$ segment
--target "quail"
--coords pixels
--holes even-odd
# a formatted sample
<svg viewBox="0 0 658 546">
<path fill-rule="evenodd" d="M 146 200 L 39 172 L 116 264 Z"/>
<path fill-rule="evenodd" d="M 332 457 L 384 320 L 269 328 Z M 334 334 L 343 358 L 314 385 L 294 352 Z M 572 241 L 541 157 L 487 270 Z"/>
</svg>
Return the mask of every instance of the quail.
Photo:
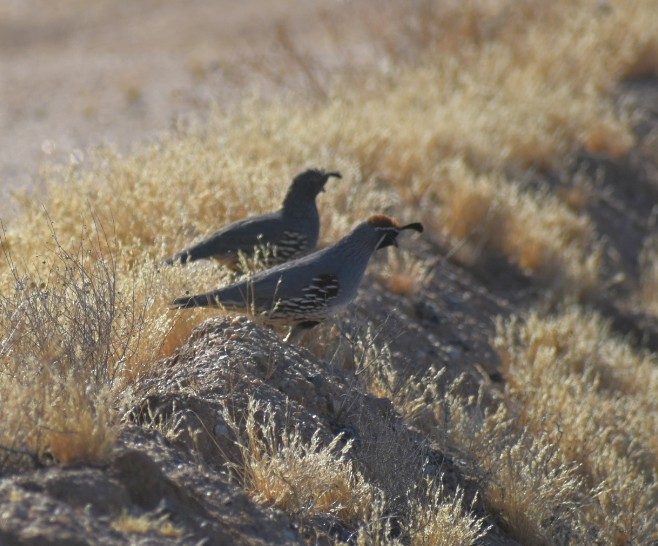
<svg viewBox="0 0 658 546">
<path fill-rule="evenodd" d="M 316 200 L 317 195 L 324 190 L 324 186 L 330 177 L 343 178 L 339 172 L 326 172 L 320 169 L 311 169 L 301 173 L 295 177 L 287 192 L 281 210 L 244 219 L 230 224 L 195 245 L 188 248 L 167 259 L 165 263 L 170 265 L 179 262 L 183 264 L 200 259 L 214 259 L 234 270 L 239 268 L 240 253 L 252 258 L 259 247 L 269 246 L 273 254 L 268 260 L 269 265 L 276 265 L 301 256 L 315 249 L 319 237 L 320 221 Z"/>
<path fill-rule="evenodd" d="M 370 217 L 334 245 L 295 260 L 262 272 L 249 279 L 207 293 L 176 299 L 171 306 L 178 309 L 213 306 L 260 315 L 268 322 L 282 322 L 292 326 L 291 335 L 318 324 L 330 315 L 347 305 L 355 298 L 370 258 L 375 251 L 392 245 L 397 246 L 397 237 L 403 231 L 408 229 L 423 232 L 422 224 L 414 223 L 403 226 L 393 219 L 383 214 L 377 214 Z"/>
</svg>

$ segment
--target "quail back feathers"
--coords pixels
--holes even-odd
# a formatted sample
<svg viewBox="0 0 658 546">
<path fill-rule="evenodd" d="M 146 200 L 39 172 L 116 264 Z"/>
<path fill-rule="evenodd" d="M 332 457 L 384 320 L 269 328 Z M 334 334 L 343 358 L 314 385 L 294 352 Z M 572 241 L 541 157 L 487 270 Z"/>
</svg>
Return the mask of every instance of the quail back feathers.
<svg viewBox="0 0 658 546">
<path fill-rule="evenodd" d="M 390 217 L 383 215 L 373 215 L 334 245 L 298 259 L 262 272 L 249 279 L 207 293 L 176 299 L 173 303 L 174 308 L 187 308 L 213 306 L 261 315 L 268 321 L 280 321 L 306 328 L 314 326 L 352 301 L 355 297 L 370 258 L 376 250 L 392 245 L 397 246 L 396 237 L 403 231 L 409 229 L 422 232 L 423 228 L 419 222 L 402 226 Z"/>
<path fill-rule="evenodd" d="M 282 263 L 303 255 L 315 249 L 319 237 L 320 220 L 316 202 L 317 195 L 324 190 L 324 186 L 330 177 L 343 178 L 339 172 L 326 172 L 320 169 L 312 169 L 303 172 L 296 176 L 290 186 L 284 199 L 282 207 L 277 211 L 244 219 L 227 225 L 207 238 L 167 259 L 165 263 L 171 265 L 177 262 L 184 264 L 196 260 L 213 258 L 234 269 L 238 267 L 241 253 L 251 258 L 259 247 L 269 246 L 274 254 L 269 260 L 270 265 Z"/>
</svg>

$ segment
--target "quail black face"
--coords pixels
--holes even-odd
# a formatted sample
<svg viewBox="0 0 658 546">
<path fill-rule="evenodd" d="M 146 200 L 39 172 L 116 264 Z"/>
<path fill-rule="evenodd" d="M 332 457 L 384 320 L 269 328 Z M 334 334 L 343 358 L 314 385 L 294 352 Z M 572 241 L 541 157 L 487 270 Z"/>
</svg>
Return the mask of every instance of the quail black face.
<svg viewBox="0 0 658 546">
<path fill-rule="evenodd" d="M 419 232 L 423 232 L 423 227 L 421 223 L 412 223 L 401 227 L 396 221 L 391 218 L 384 215 L 373 215 L 368 220 L 369 223 L 374 226 L 377 232 L 382 237 L 376 249 L 381 249 L 390 246 L 397 246 L 397 237 L 403 230 L 410 229 Z"/>
</svg>

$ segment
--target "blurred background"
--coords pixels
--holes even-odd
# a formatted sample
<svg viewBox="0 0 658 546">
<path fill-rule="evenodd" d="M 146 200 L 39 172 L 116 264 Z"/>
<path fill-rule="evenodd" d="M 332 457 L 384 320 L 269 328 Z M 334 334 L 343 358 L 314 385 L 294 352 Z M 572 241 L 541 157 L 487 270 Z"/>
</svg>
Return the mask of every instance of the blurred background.
<svg viewBox="0 0 658 546">
<path fill-rule="evenodd" d="M 175 125 L 202 117 L 214 103 L 221 109 L 231 108 L 240 96 L 293 90 L 318 92 L 323 82 L 320 73 L 349 60 L 352 66 L 378 62 L 372 36 L 394 31 L 407 2 L 399 0 L 336 0 L 314 3 L 303 0 L 252 0 L 240 3 L 229 0 L 1 0 L 0 13 L 0 198 L 13 188 L 36 184 L 40 165 L 46 160 L 65 161 L 84 161 L 86 149 L 98 145 L 115 145 L 124 152 L 134 143 L 147 141 Z M 309 72 L 304 59 L 313 57 L 313 75 Z"/>
</svg>

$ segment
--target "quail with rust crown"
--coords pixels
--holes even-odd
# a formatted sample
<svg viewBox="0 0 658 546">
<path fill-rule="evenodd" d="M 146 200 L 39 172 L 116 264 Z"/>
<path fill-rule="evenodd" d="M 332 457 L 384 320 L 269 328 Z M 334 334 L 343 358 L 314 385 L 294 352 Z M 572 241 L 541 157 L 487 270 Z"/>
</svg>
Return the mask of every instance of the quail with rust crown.
<svg viewBox="0 0 658 546">
<path fill-rule="evenodd" d="M 176 299 L 171 306 L 178 309 L 213 306 L 262 316 L 267 322 L 281 322 L 289 325 L 298 331 L 313 327 L 354 300 L 370 259 L 375 251 L 392 245 L 397 246 L 397 238 L 403 230 L 423 231 L 422 223 L 414 223 L 402 226 L 395 220 L 383 214 L 377 214 L 370 217 L 333 245 L 306 256 L 262 272 L 249 279 L 207 293 Z"/>
<path fill-rule="evenodd" d="M 272 253 L 267 260 L 269 265 L 277 265 L 304 255 L 314 250 L 319 239 L 320 221 L 316 198 L 323 190 L 330 177 L 343 178 L 337 171 L 327 172 L 321 169 L 309 169 L 296 176 L 290 186 L 284 199 L 282 207 L 277 211 L 244 219 L 230 224 L 198 243 L 165 260 L 166 264 L 172 265 L 178 262 L 182 264 L 202 259 L 214 259 L 233 269 L 239 269 L 240 256 L 253 257 L 259 248 L 268 247 Z"/>
</svg>

